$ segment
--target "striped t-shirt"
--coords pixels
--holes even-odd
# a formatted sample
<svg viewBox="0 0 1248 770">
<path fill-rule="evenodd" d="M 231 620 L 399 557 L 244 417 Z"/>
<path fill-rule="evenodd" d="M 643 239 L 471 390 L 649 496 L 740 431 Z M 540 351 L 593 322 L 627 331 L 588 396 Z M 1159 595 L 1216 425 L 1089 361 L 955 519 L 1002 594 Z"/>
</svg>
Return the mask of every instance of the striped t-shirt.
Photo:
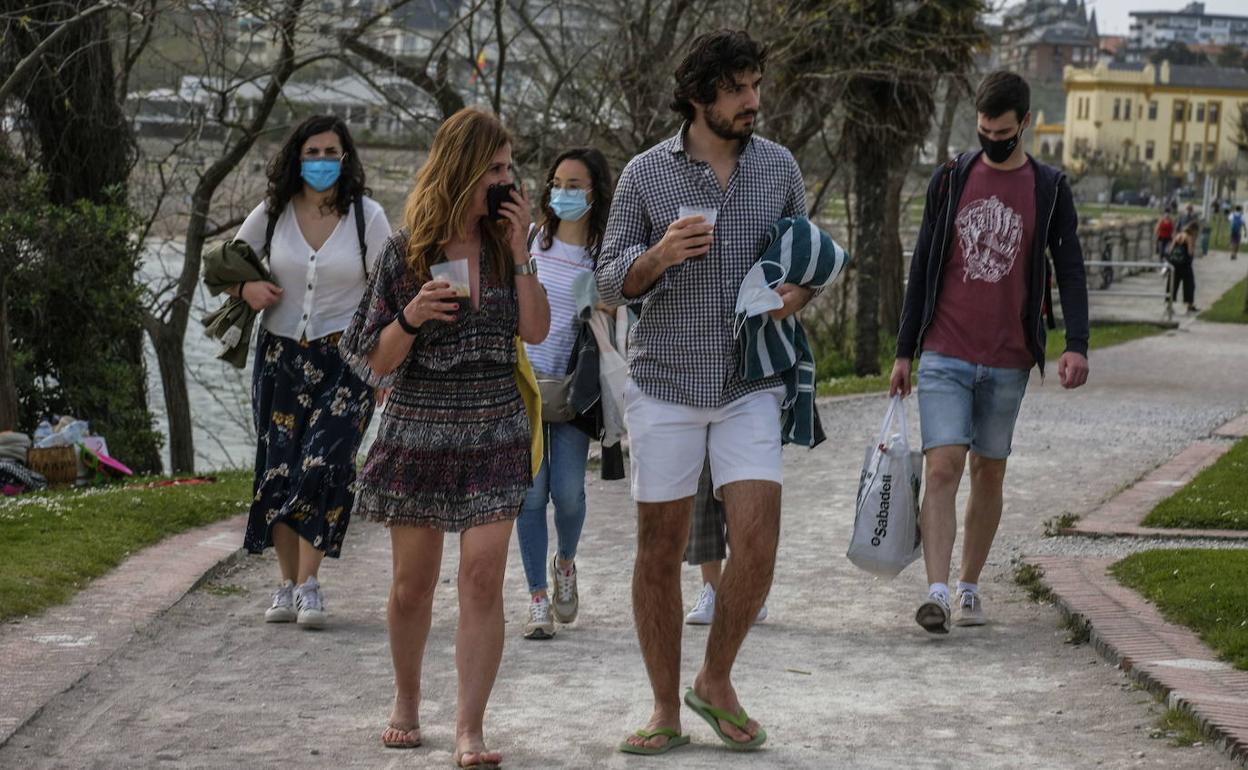
<svg viewBox="0 0 1248 770">
<path fill-rule="evenodd" d="M 550 307 L 551 324 L 549 334 L 543 342 L 536 345 L 526 344 L 526 351 L 533 367 L 537 372 L 552 376 L 561 376 L 567 373 L 568 365 L 579 330 L 580 321 L 576 316 L 577 307 L 573 293 L 573 285 L 577 275 L 594 270 L 594 265 L 586 247 L 569 244 L 553 237 L 550 249 L 542 248 L 542 237 L 540 231 L 533 243 L 530 251 L 537 264 L 539 280 L 545 289 Z"/>
</svg>

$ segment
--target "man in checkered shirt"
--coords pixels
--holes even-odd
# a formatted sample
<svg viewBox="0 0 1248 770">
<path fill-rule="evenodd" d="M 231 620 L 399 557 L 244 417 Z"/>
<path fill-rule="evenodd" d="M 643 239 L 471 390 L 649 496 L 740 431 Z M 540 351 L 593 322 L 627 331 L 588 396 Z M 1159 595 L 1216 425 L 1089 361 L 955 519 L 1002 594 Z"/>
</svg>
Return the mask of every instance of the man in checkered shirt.
<svg viewBox="0 0 1248 770">
<path fill-rule="evenodd" d="M 673 108 L 686 119 L 679 133 L 632 159 L 619 178 L 597 270 L 598 287 L 605 303 L 643 305 L 630 339 L 630 378 L 625 395 L 634 496 L 638 504 L 638 545 L 633 582 L 633 612 L 656 704 L 649 723 L 619 746 L 623 752 L 657 754 L 689 742 L 681 732 L 679 696 L 682 618 L 680 572 L 699 475 L 709 452 L 716 497 L 722 497 L 734 548 L 722 577 L 704 663 L 684 701 L 732 748 L 758 748 L 767 735 L 745 712 L 730 681 L 732 664 L 771 586 L 778 537 L 782 478 L 780 403 L 785 390 L 779 378 L 744 382 L 732 322 L 742 280 L 767 244 L 768 230 L 779 218 L 806 215 L 804 180 L 789 150 L 753 135 L 766 52 L 743 31 L 720 31 L 700 36 L 676 71 Z M 812 297 L 809 289 L 787 284 L 778 289 L 785 306 L 772 314 L 779 319 L 799 311 Z M 682 205 L 705 209 L 714 217 L 677 215 Z"/>
</svg>

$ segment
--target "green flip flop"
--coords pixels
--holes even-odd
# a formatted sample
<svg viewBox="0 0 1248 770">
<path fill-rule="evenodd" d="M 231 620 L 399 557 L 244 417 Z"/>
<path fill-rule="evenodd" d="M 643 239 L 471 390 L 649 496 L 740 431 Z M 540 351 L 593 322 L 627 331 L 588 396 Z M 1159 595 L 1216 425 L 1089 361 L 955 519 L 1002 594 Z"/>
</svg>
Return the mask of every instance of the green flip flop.
<svg viewBox="0 0 1248 770">
<path fill-rule="evenodd" d="M 682 735 L 676 730 L 672 728 L 659 728 L 652 730 L 642 729 L 636 730 L 635 735 L 644 739 L 649 739 L 655 737 L 665 737 L 669 739 L 664 745 L 657 747 L 636 746 L 625 741 L 620 744 L 618 748 L 621 752 L 626 753 L 651 756 L 664 754 L 673 749 L 691 743 L 688 735 Z"/>
<path fill-rule="evenodd" d="M 684 696 L 684 703 L 708 723 L 727 748 L 736 751 L 750 751 L 760 748 L 765 742 L 767 738 L 766 731 L 760 726 L 756 736 L 748 742 L 740 742 L 733 739 L 720 728 L 718 721 L 722 720 L 743 731 L 750 719 L 743 708 L 738 714 L 733 715 L 708 703 L 697 696 L 691 687 Z"/>
</svg>

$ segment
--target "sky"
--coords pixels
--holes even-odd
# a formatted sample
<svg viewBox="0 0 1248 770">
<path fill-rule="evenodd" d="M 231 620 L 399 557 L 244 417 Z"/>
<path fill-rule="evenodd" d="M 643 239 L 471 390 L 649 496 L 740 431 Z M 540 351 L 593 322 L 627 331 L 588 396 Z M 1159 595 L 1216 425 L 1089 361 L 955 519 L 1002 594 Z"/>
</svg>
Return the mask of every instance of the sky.
<svg viewBox="0 0 1248 770">
<path fill-rule="evenodd" d="M 1128 35 L 1130 20 L 1130 11 L 1161 10 L 1180 10 L 1188 4 L 1188 0 L 1087 0 L 1088 9 L 1095 9 L 1097 13 L 1099 30 L 1102 35 Z M 1242 0 L 1205 0 L 1205 13 L 1210 14 L 1248 15 L 1248 5 Z"/>
</svg>

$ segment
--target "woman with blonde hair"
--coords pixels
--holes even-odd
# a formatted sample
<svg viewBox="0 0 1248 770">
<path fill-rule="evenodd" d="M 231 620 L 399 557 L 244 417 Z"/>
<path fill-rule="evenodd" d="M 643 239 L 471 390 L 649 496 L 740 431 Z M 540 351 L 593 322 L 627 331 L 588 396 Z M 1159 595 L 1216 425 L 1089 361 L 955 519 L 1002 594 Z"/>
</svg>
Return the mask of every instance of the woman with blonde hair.
<svg viewBox="0 0 1248 770">
<path fill-rule="evenodd" d="M 385 245 L 374 280 L 341 344 L 342 352 L 374 387 L 392 387 L 375 441 L 358 479 L 356 513 L 385 524 L 392 534 L 393 576 L 387 612 L 396 690 L 393 712 L 381 739 L 387 747 L 413 748 L 421 744 L 419 713 L 421 668 L 446 532 L 460 534 L 459 613 L 455 655 L 458 674 L 455 762 L 458 767 L 494 768 L 502 756 L 485 748 L 483 715 L 501 660 L 504 628 L 502 586 L 511 530 L 532 481 L 529 419 L 514 376 L 517 334 L 525 343 L 541 343 L 549 329 L 549 307 L 528 253 L 529 203 L 522 190 L 516 189 L 497 206 L 497 219 L 491 217 L 489 188 L 512 183 L 512 138 L 495 115 L 470 107 L 454 114 L 439 129 L 405 207 L 403 226 Z M 432 278 L 433 265 L 466 262 L 471 303 L 459 310 L 450 283 Z"/>
</svg>

